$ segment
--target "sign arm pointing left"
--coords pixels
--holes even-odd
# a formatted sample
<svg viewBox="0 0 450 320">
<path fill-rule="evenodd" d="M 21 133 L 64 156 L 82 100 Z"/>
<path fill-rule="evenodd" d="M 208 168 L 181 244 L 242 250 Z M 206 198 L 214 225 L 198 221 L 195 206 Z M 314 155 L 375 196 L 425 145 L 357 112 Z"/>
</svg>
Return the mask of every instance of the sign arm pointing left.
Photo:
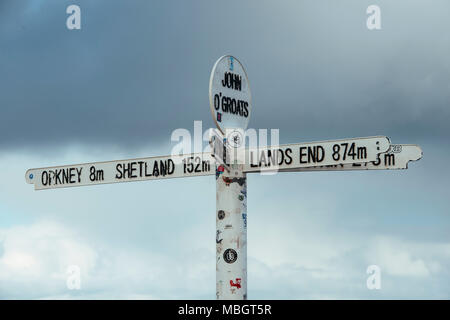
<svg viewBox="0 0 450 320">
<path fill-rule="evenodd" d="M 211 154 L 205 153 L 193 153 L 183 155 L 155 157 L 110 161 L 79 164 L 40 168 L 36 168 L 27 170 L 25 178 L 27 183 L 34 184 L 36 190 L 103 184 L 134 181 L 139 181 L 172 178 L 209 175 L 213 174 L 215 170 L 215 161 Z"/>
</svg>

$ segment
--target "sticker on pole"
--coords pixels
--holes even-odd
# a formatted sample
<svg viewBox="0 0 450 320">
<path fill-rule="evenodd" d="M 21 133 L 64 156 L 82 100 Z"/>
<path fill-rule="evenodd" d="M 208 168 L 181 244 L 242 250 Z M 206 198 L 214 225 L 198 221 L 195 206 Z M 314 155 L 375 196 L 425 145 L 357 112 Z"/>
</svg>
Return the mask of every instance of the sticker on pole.
<svg viewBox="0 0 450 320">
<path fill-rule="evenodd" d="M 213 68 L 211 74 L 209 88 L 210 109 L 215 123 L 218 129 L 224 134 L 226 129 L 240 129 L 244 130 L 247 128 L 251 111 L 251 95 L 247 75 L 241 63 L 233 56 L 227 55 L 218 59 Z"/>
</svg>

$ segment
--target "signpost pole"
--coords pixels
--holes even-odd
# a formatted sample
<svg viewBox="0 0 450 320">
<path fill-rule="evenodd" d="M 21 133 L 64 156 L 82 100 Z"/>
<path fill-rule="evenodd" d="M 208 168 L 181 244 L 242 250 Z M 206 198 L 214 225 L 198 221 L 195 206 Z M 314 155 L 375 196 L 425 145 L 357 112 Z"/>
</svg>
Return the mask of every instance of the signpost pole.
<svg viewBox="0 0 450 320">
<path fill-rule="evenodd" d="M 220 132 L 224 134 L 222 147 L 218 146 L 223 152 L 223 166 L 216 161 L 216 291 L 217 299 L 247 300 L 247 200 L 246 175 L 244 171 L 244 163 L 235 156 L 243 154 L 244 138 L 243 131 L 247 128 L 252 108 L 250 91 L 247 74 L 239 60 L 229 54 L 217 60 L 211 72 L 209 90 L 210 109 L 214 121 Z M 227 151 L 232 151 L 234 155 L 227 155 Z M 215 158 L 220 162 L 221 157 Z"/>
<path fill-rule="evenodd" d="M 230 171 L 226 170 L 217 163 L 216 170 L 216 295 L 218 300 L 247 300 L 247 189 L 246 174 L 242 171 L 243 165 L 233 165 Z"/>
</svg>

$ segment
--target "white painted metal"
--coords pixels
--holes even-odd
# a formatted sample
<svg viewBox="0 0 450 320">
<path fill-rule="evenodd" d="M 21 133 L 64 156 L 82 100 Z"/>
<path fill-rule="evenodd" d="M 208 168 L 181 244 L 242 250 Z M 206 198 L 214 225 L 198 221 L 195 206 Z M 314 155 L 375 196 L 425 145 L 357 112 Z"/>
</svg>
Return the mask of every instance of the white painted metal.
<svg viewBox="0 0 450 320">
<path fill-rule="evenodd" d="M 246 150 L 246 158 L 244 168 L 244 172 L 248 173 L 253 172 L 270 171 L 287 170 L 310 167 L 325 166 L 342 164 L 363 163 L 369 161 L 376 161 L 379 153 L 383 153 L 388 151 L 390 145 L 389 138 L 382 136 L 377 137 L 359 138 L 339 140 L 315 142 L 296 144 L 281 145 L 277 147 L 273 147 L 253 148 Z"/>
<path fill-rule="evenodd" d="M 298 172 L 321 171 L 340 171 L 363 170 L 384 170 L 407 169 L 409 161 L 416 161 L 421 159 L 423 153 L 420 147 L 416 145 L 400 145 L 391 145 L 389 151 L 380 155 L 376 161 L 371 161 L 362 163 L 346 164 L 340 164 L 328 166 L 323 166 L 289 169 L 282 169 L 281 172 Z"/>
<path fill-rule="evenodd" d="M 251 102 L 251 95 L 247 75 L 241 63 L 234 57 L 230 55 L 226 55 L 217 60 L 212 70 L 210 78 L 209 89 L 210 108 L 214 122 L 219 130 L 224 134 L 226 129 L 235 128 L 246 129 L 249 121 L 252 107 Z"/>
<path fill-rule="evenodd" d="M 207 153 L 196 153 L 176 156 L 166 156 L 121 160 L 89 163 L 52 167 L 29 169 L 26 173 L 26 181 L 35 186 L 35 190 L 60 188 L 78 186 L 149 180 L 198 176 L 210 175 L 214 174 L 215 161 L 211 154 Z"/>
<path fill-rule="evenodd" d="M 216 160 L 211 153 L 198 153 L 187 155 L 154 157 L 90 163 L 30 169 L 26 173 L 26 181 L 34 185 L 36 190 L 125 182 L 209 175 L 213 175 Z M 309 167 L 350 164 L 377 161 L 378 153 L 386 152 L 389 147 L 389 140 L 385 137 L 371 137 L 342 140 L 283 145 L 277 148 L 265 147 L 257 149 L 246 149 L 244 157 L 239 157 L 239 163 L 244 163 L 243 170 L 245 173 L 278 170 L 283 171 Z M 343 160 L 344 149 L 343 144 L 354 145 L 354 150 L 365 150 L 355 157 L 348 156 Z M 340 146 L 339 161 L 333 158 L 333 148 L 336 144 Z M 238 150 L 243 148 L 227 148 L 229 149 Z"/>
<path fill-rule="evenodd" d="M 210 146 L 212 151 L 212 155 L 215 160 L 217 165 L 220 166 L 220 165 L 228 171 L 230 171 L 230 156 L 231 152 L 230 148 L 226 142 L 226 141 L 220 132 L 216 131 L 214 135 L 211 137 Z"/>
<path fill-rule="evenodd" d="M 216 295 L 218 300 L 238 300 L 247 299 L 247 190 L 246 175 L 242 171 L 242 165 L 232 165 L 231 172 L 221 170 L 217 170 L 216 177 Z"/>
</svg>

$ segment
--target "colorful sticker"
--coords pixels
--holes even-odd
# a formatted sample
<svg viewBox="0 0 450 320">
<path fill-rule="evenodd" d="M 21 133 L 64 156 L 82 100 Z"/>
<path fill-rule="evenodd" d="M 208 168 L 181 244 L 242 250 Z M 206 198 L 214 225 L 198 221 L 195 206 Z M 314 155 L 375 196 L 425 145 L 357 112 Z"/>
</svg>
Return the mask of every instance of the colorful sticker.
<svg viewBox="0 0 450 320">
<path fill-rule="evenodd" d="M 223 257 L 224 261 L 230 264 L 235 262 L 237 259 L 237 253 L 233 248 L 232 250 L 231 248 L 224 251 Z"/>
<path fill-rule="evenodd" d="M 222 177 L 224 182 L 225 182 L 226 186 L 229 186 L 232 181 L 233 183 L 233 180 L 228 177 Z"/>
<path fill-rule="evenodd" d="M 245 177 L 237 178 L 232 178 L 232 179 L 228 177 L 222 177 L 224 182 L 225 182 L 226 186 L 229 186 L 231 182 L 232 183 L 236 182 L 241 186 L 242 186 L 246 183 L 246 179 Z"/>
<path fill-rule="evenodd" d="M 219 165 L 216 170 L 216 179 L 224 172 L 225 168 L 221 165 Z"/>
<path fill-rule="evenodd" d="M 230 280 L 230 286 L 233 287 L 237 287 L 235 288 L 240 289 L 241 287 L 241 278 L 236 278 L 234 283 L 233 280 Z"/>
<path fill-rule="evenodd" d="M 221 243 L 223 239 L 219 239 L 219 238 L 221 231 L 217 230 L 216 235 L 216 243 L 219 244 Z"/>
<path fill-rule="evenodd" d="M 242 213 L 242 216 L 244 224 L 244 228 L 247 228 L 247 214 L 246 213 Z"/>
</svg>

